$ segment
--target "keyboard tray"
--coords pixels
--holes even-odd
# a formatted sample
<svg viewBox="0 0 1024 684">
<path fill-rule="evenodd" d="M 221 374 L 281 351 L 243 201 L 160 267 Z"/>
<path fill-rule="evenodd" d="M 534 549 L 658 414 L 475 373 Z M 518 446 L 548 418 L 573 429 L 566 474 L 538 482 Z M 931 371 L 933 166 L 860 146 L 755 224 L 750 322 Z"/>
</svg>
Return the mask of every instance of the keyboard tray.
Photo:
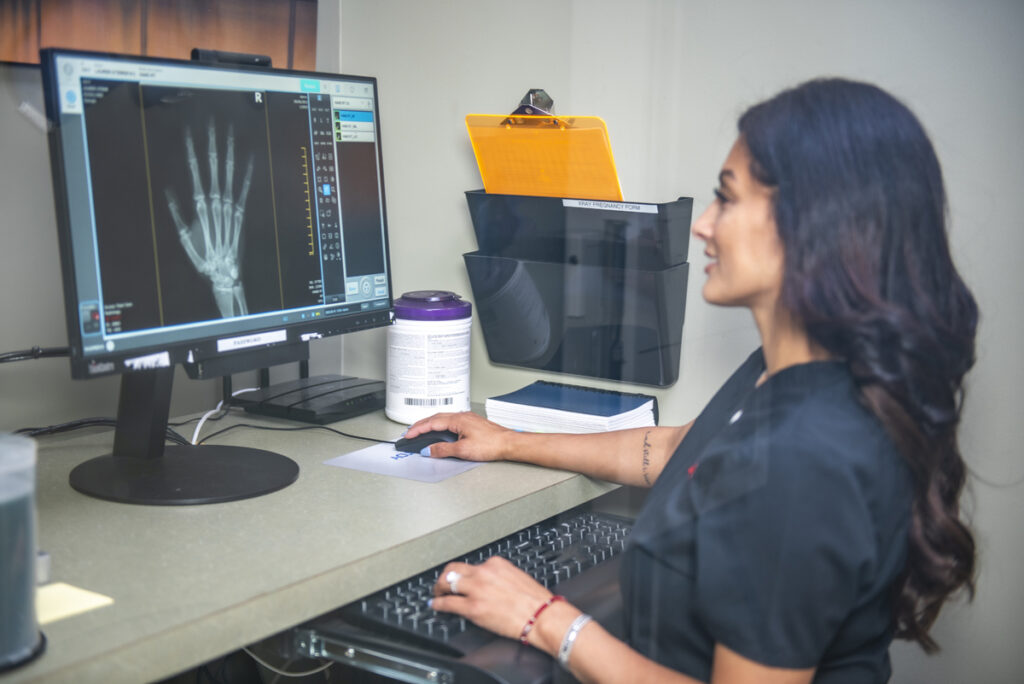
<svg viewBox="0 0 1024 684">
<path fill-rule="evenodd" d="M 416 630 L 366 617 L 383 597 L 403 588 L 406 592 L 422 583 L 431 586 L 442 568 L 442 564 L 292 630 L 290 646 L 294 655 L 312 658 L 325 658 L 407 682 L 460 684 L 468 683 L 535 684 L 574 680 L 558 666 L 556 661 L 533 647 L 521 645 L 517 640 L 501 638 L 470 623 L 443 638 L 425 634 L 421 623 Z M 593 616 L 605 629 L 618 636 L 622 635 L 622 612 L 618 577 L 624 538 L 617 539 L 611 534 L 603 537 L 619 550 L 566 579 L 549 580 L 552 591 L 564 595 L 569 602 Z M 496 551 L 508 557 L 508 542 L 515 545 L 525 533 L 550 538 L 549 531 L 558 527 L 571 528 L 581 515 L 598 522 L 604 530 L 621 529 L 627 534 L 632 521 L 607 514 L 570 512 L 521 530 L 457 559 L 480 563 Z M 585 536 L 576 543 L 547 553 L 561 561 L 577 562 L 585 547 L 594 547 L 594 536 Z"/>
</svg>

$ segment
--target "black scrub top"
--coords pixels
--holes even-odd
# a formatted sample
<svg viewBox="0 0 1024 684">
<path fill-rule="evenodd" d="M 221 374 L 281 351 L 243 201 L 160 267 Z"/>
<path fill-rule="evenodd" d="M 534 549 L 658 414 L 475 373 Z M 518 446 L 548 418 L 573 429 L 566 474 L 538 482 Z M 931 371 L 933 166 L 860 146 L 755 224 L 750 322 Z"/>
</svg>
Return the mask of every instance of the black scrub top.
<svg viewBox="0 0 1024 684">
<path fill-rule="evenodd" d="M 755 387 L 766 366 L 759 349 L 735 372 L 704 409 L 654 485 L 635 524 L 621 567 L 627 641 L 648 658 L 698 679 L 710 680 L 714 645 L 720 643 L 744 657 L 770 667 L 817 668 L 815 683 L 886 682 L 891 672 L 888 650 L 892 639 L 893 588 L 905 565 L 908 527 L 913 490 L 910 471 L 877 419 L 858 402 L 859 392 L 843 362 L 814 362 L 786 368 Z"/>
</svg>

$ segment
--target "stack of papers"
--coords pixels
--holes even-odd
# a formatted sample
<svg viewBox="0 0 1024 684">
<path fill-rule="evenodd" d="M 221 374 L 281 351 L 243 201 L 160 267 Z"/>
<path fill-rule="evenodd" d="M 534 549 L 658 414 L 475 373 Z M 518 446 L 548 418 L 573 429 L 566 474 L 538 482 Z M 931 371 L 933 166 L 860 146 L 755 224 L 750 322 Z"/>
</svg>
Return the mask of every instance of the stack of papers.
<svg viewBox="0 0 1024 684">
<path fill-rule="evenodd" d="M 530 432 L 587 433 L 657 425 L 657 402 L 654 396 L 637 394 L 543 381 L 537 381 L 525 387 L 510 393 L 486 399 L 485 408 L 488 419 L 507 428 Z"/>
</svg>

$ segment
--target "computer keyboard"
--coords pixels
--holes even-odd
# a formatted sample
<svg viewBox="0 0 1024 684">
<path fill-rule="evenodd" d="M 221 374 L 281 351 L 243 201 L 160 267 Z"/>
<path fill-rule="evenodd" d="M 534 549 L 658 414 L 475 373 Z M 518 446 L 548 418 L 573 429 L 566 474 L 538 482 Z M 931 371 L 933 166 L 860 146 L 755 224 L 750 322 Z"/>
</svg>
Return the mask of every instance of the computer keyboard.
<svg viewBox="0 0 1024 684">
<path fill-rule="evenodd" d="M 602 513 L 575 512 L 554 517 L 514 533 L 454 560 L 477 564 L 495 555 L 504 557 L 556 593 L 565 594 L 568 599 L 616 584 L 618 563 L 617 555 L 624 549 L 632 524 L 630 520 Z M 495 639 L 494 635 L 459 616 L 435 611 L 427 606 L 444 563 L 341 608 L 340 614 L 346 621 L 386 638 L 399 640 L 442 654 L 459 657 Z"/>
</svg>

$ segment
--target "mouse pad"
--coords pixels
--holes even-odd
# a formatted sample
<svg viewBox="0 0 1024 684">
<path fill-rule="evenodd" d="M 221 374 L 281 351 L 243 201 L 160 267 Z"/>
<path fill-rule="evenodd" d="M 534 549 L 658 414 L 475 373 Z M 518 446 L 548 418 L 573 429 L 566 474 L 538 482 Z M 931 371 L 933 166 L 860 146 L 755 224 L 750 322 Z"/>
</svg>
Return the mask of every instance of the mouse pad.
<svg viewBox="0 0 1024 684">
<path fill-rule="evenodd" d="M 363 449 L 338 456 L 323 462 L 328 465 L 431 483 L 438 482 L 481 465 L 482 463 L 452 458 L 435 459 L 411 453 L 396 451 L 392 444 L 380 443 Z"/>
</svg>

